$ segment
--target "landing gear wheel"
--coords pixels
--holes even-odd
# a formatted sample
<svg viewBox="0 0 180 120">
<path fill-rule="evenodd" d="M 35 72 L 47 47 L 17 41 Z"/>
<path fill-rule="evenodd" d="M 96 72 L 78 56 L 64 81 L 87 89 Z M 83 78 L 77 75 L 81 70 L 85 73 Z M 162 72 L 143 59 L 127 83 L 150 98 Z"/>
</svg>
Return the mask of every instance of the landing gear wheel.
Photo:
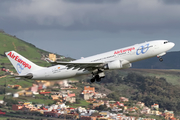
<svg viewBox="0 0 180 120">
<path fill-rule="evenodd" d="M 98 83 L 99 81 L 100 83 L 101 79 L 98 74 L 97 76 L 96 74 L 95 78 Z"/>
<path fill-rule="evenodd" d="M 92 84 L 93 83 L 95 82 L 95 78 L 93 78 L 90 80 Z"/>
<path fill-rule="evenodd" d="M 95 80 L 98 82 L 102 81 L 101 80 L 101 78 Z"/>
<path fill-rule="evenodd" d="M 159 58 L 159 61 L 162 62 L 164 60 L 161 58 Z"/>
</svg>

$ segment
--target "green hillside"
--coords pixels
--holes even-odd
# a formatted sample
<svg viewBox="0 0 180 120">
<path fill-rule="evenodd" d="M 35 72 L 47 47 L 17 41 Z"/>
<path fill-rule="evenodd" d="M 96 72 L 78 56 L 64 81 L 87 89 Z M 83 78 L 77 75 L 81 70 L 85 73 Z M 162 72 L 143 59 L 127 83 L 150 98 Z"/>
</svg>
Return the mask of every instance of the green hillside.
<svg viewBox="0 0 180 120">
<path fill-rule="evenodd" d="M 149 76 L 158 78 L 162 78 L 162 77 L 166 79 L 167 82 L 172 84 L 173 85 L 179 85 L 180 87 L 180 70 L 178 69 L 138 69 L 130 68 L 132 69 L 128 69 L 122 70 L 122 73 L 130 73 L 132 72 L 143 75 L 144 76 Z"/>
<path fill-rule="evenodd" d="M 106 96 L 110 99 L 115 100 L 119 100 L 119 97 L 122 96 L 126 97 L 137 102 L 139 101 L 144 102 L 150 108 L 152 104 L 156 103 L 160 105 L 160 111 L 169 110 L 173 110 L 176 114 L 180 114 L 180 86 L 180 70 L 163 70 L 155 69 L 157 70 L 151 69 L 124 69 L 126 70 L 121 70 L 107 71 L 106 73 L 106 77 L 99 83 L 91 84 L 91 86 L 94 86 L 98 93 L 102 88 L 109 89 L 111 92 Z M 107 92 L 103 92 L 106 93 L 107 95 Z M 96 85 L 98 84 L 99 86 Z"/>
<path fill-rule="evenodd" d="M 10 63 L 8 59 L 7 58 L 4 53 L 8 51 L 12 51 L 12 50 L 17 52 L 24 56 L 25 57 L 36 63 L 36 64 L 45 66 L 47 65 L 45 61 L 41 61 L 41 57 L 43 53 L 45 55 L 49 53 L 47 52 L 37 48 L 33 45 L 17 38 L 14 36 L 12 36 L 3 32 L 0 32 L 0 59 L 1 65 L 0 67 L 9 67 Z"/>
<path fill-rule="evenodd" d="M 9 35 L 5 33 L 0 33 L 0 54 L 3 55 L 4 55 L 4 52 L 13 50 L 19 53 L 28 58 L 37 59 L 39 59 L 40 58 L 42 53 L 46 53 L 47 54 L 48 52 L 41 50 L 37 48 L 33 45 L 24 41 L 21 40 L 15 37 Z"/>
<path fill-rule="evenodd" d="M 28 43 L 20 39 L 15 36 L 10 35 L 4 32 L 5 31 L 0 31 L 0 64 L 1 62 L 0 67 L 6 67 L 8 68 L 10 64 L 9 60 L 7 58 L 4 53 L 8 51 L 12 51 L 12 50 L 17 52 L 33 62 L 34 62 L 39 65 L 42 66 L 48 66 L 51 65 L 46 62 L 42 60 L 41 61 L 42 56 L 48 55 L 50 53 L 48 52 L 38 48 L 34 45 L 30 43 Z M 63 60 L 68 60 L 72 58 L 67 58 Z M 60 55 L 57 55 L 57 57 L 60 57 Z"/>
</svg>

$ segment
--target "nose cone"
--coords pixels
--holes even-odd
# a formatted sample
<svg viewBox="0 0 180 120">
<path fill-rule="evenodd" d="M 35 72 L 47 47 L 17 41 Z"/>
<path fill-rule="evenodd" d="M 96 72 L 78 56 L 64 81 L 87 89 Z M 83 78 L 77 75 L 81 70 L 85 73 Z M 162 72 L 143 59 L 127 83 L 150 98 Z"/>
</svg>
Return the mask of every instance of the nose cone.
<svg viewBox="0 0 180 120">
<path fill-rule="evenodd" d="M 169 42 L 169 45 L 170 49 L 174 47 L 175 45 L 175 43 L 171 42 Z"/>
</svg>

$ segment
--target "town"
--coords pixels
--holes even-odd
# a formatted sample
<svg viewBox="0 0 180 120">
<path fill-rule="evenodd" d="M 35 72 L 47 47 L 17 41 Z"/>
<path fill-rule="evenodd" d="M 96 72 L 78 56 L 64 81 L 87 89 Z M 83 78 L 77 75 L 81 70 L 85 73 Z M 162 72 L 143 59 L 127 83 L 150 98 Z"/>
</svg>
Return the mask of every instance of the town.
<svg viewBox="0 0 180 120">
<path fill-rule="evenodd" d="M 77 80 L 66 80 L 54 82 L 55 81 L 39 81 L 34 82 L 31 87 L 25 88 L 23 86 L 16 84 L 9 84 L 5 85 L 5 90 L 12 89 L 17 92 L 13 93 L 5 91 L 4 97 L 0 96 L 0 115 L 7 115 L 13 113 L 18 113 L 24 114 L 28 119 L 27 115 L 33 114 L 37 117 L 49 117 L 63 119 L 68 119 L 91 120 L 148 120 L 154 120 L 158 119 L 173 120 L 180 120 L 174 117 L 174 112 L 169 110 L 161 111 L 159 110 L 160 108 L 159 104 L 155 103 L 150 106 L 146 106 L 144 102 L 138 101 L 132 101 L 127 98 L 123 96 L 119 96 L 119 100 L 117 101 L 113 100 L 109 100 L 107 94 L 105 93 L 96 92 L 95 87 L 92 87 L 91 84 L 82 82 L 81 85 L 85 87 L 82 89 L 76 86 L 79 81 Z M 10 106 L 7 100 L 6 102 L 6 97 L 14 100 L 19 102 L 17 103 L 11 103 Z M 5 73 L 13 75 L 14 73 L 8 69 L 2 68 Z M 56 55 L 52 54 L 49 54 L 49 58 L 52 60 L 56 60 Z M 38 103 L 36 102 L 41 99 L 41 102 Z M 2 78 L 6 77 L 6 75 L 0 77 Z M 46 102 L 50 100 L 52 102 Z M 22 100 L 26 98 L 26 100 Z M 28 117 L 31 118 L 31 116 Z M 46 57 L 42 58 L 43 59 Z"/>
</svg>

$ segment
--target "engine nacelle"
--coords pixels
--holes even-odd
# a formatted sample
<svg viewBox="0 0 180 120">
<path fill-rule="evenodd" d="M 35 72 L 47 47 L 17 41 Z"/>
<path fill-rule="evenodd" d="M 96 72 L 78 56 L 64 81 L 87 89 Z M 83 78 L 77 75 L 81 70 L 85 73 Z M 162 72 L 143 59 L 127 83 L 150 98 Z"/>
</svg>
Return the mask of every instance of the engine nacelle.
<svg viewBox="0 0 180 120">
<path fill-rule="evenodd" d="M 132 64 L 130 63 L 126 63 L 128 64 L 125 64 L 121 67 L 124 69 L 132 67 Z"/>
<path fill-rule="evenodd" d="M 122 64 L 120 60 L 117 60 L 110 62 L 103 67 L 106 69 L 121 69 L 122 68 Z"/>
<path fill-rule="evenodd" d="M 130 63 L 126 60 L 117 60 L 110 62 L 105 65 L 104 68 L 107 69 L 124 69 L 132 67 L 132 64 Z"/>
</svg>

